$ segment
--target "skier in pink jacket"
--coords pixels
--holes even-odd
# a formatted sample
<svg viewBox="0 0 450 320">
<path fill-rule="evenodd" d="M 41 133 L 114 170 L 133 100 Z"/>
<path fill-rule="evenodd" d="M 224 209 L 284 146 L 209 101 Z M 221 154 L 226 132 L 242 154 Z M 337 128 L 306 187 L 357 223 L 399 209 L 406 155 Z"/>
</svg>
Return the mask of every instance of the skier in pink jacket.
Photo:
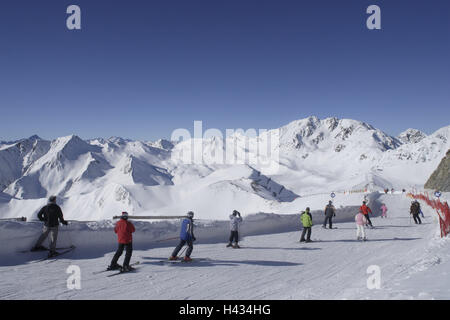
<svg viewBox="0 0 450 320">
<path fill-rule="evenodd" d="M 364 228 L 364 226 L 368 224 L 368 221 L 361 210 L 359 210 L 359 213 L 355 216 L 355 220 L 357 228 L 357 240 L 361 240 L 361 239 L 365 241 L 367 240 Z"/>
<path fill-rule="evenodd" d="M 388 211 L 388 210 L 385 204 L 383 203 L 380 209 L 381 209 L 382 213 L 381 218 L 387 218 L 386 212 Z"/>
</svg>

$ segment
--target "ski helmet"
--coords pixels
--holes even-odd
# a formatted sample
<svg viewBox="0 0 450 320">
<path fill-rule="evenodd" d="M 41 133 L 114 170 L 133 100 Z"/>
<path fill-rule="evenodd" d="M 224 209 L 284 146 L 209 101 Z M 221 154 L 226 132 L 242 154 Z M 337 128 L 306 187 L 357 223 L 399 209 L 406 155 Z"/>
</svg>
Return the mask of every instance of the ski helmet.
<svg viewBox="0 0 450 320">
<path fill-rule="evenodd" d="M 125 220 L 129 219 L 128 218 L 128 213 L 126 212 L 122 212 L 121 218 Z"/>
<path fill-rule="evenodd" d="M 311 211 L 310 210 L 309 206 L 308 208 L 307 206 L 305 210 L 307 211 L 305 212 L 307 212 Z"/>
<path fill-rule="evenodd" d="M 48 202 L 51 203 L 56 203 L 56 196 L 50 196 Z"/>
<path fill-rule="evenodd" d="M 189 218 L 193 218 L 194 216 L 194 212 L 193 211 L 189 211 L 187 214 L 187 215 Z"/>
<path fill-rule="evenodd" d="M 239 214 L 240 213 L 236 210 L 234 210 L 232 214 L 235 216 Z"/>
</svg>

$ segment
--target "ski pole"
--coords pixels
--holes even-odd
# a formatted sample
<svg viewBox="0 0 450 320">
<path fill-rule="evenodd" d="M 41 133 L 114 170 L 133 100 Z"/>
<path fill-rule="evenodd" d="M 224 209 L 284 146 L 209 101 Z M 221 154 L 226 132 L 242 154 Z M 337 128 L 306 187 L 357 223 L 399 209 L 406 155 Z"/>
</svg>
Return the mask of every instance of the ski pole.
<svg viewBox="0 0 450 320">
<path fill-rule="evenodd" d="M 182 256 L 185 251 L 186 251 L 187 247 L 188 246 L 185 246 L 181 253 L 180 252 L 179 256 Z"/>
</svg>

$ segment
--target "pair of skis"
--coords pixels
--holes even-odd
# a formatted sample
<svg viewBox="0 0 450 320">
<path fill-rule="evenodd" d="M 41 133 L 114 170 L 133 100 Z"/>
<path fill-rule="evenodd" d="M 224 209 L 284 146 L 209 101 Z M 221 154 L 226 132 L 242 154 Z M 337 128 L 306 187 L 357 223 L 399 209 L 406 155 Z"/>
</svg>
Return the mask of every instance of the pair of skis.
<svg viewBox="0 0 450 320">
<path fill-rule="evenodd" d="M 158 262 L 163 263 L 172 264 L 181 263 L 185 263 L 187 264 L 196 262 L 201 261 L 205 261 L 210 260 L 212 259 L 204 258 L 196 258 L 189 261 L 185 261 L 184 259 L 170 260 L 169 259 L 165 260 L 161 260 Z"/>
<path fill-rule="evenodd" d="M 49 261 L 52 262 L 57 260 L 57 258 L 74 250 L 76 247 L 72 245 L 72 246 L 65 248 L 57 248 L 57 250 L 64 250 L 59 252 L 58 253 L 51 256 L 48 256 L 44 258 L 34 261 L 30 262 L 32 263 L 36 263 L 45 261 Z M 29 250 L 28 252 L 30 252 Z"/>
<path fill-rule="evenodd" d="M 95 275 L 100 274 L 112 271 L 116 271 L 118 272 L 109 275 L 106 277 L 110 277 L 125 273 L 132 272 L 135 270 L 128 271 L 118 270 L 101 270 L 103 271 L 97 271 L 92 273 Z M 141 263 L 138 261 L 131 264 L 129 265 L 132 267 L 139 265 Z"/>
</svg>

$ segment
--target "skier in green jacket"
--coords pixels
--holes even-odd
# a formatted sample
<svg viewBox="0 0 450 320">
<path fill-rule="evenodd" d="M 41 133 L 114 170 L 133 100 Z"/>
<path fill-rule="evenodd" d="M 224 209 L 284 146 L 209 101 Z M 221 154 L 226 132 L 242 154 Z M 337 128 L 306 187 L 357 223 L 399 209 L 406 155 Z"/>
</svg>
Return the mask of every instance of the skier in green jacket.
<svg viewBox="0 0 450 320">
<path fill-rule="evenodd" d="M 303 230 L 301 235 L 300 242 L 312 242 L 311 238 L 310 240 L 311 235 L 311 231 L 313 223 L 312 220 L 312 216 L 310 212 L 310 208 L 308 206 L 303 213 L 302 211 L 300 218 L 303 225 Z M 305 234 L 306 236 L 306 241 L 305 238 Z"/>
</svg>

